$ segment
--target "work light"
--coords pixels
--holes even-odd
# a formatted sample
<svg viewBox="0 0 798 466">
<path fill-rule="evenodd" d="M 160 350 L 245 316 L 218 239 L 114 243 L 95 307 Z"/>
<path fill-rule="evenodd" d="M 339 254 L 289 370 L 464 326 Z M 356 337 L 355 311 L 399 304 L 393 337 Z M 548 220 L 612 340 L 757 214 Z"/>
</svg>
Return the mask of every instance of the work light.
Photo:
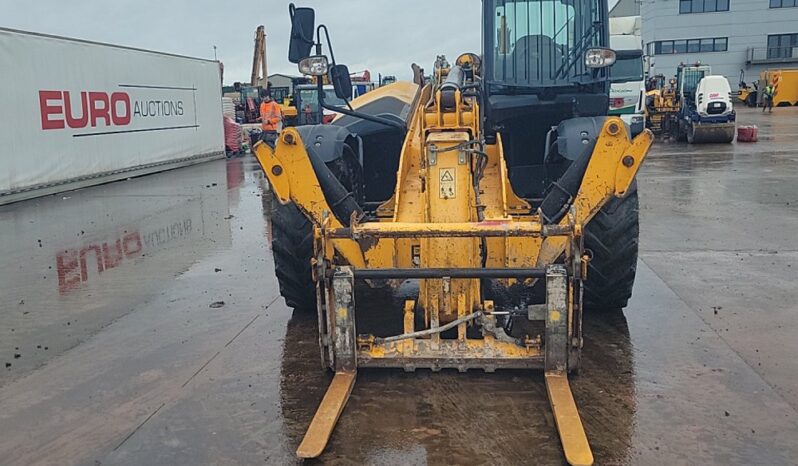
<svg viewBox="0 0 798 466">
<path fill-rule="evenodd" d="M 301 60 L 298 65 L 299 72 L 304 75 L 317 76 L 323 76 L 327 74 L 329 65 L 327 56 L 322 55 L 318 55 L 314 56 L 311 56 Z"/>
<path fill-rule="evenodd" d="M 601 68 L 610 66 L 616 62 L 616 54 L 614 50 L 607 48 L 601 48 L 597 47 L 588 49 L 585 53 L 585 65 L 589 68 Z"/>
</svg>

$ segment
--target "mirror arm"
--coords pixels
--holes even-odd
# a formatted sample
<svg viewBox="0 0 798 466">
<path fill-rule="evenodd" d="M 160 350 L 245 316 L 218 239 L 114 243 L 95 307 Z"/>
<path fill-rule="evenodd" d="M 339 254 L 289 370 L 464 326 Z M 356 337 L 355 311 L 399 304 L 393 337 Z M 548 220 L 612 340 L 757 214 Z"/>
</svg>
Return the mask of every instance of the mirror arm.
<svg viewBox="0 0 798 466">
<path fill-rule="evenodd" d="M 404 133 L 407 129 L 404 124 L 384 118 L 364 114 L 353 110 L 349 101 L 346 102 L 348 109 L 346 109 L 330 105 L 325 102 L 325 96 L 323 80 L 320 76 L 317 80 L 318 98 L 318 103 L 321 108 L 354 117 L 399 129 Z M 320 24 L 316 30 L 317 43 L 315 45 L 316 55 L 322 55 L 321 32 L 323 28 L 326 39 L 333 67 L 336 63 L 328 29 L 325 24 Z"/>
<path fill-rule="evenodd" d="M 331 64 L 335 65 L 336 63 L 332 46 L 328 30 L 325 24 L 321 24 L 317 27 L 316 34 L 318 41 L 316 45 L 316 55 L 322 55 L 321 32 L 322 28 L 324 31 L 327 42 L 330 55 Z"/>
<path fill-rule="evenodd" d="M 407 129 L 406 126 L 398 122 L 382 118 L 369 115 L 355 111 L 351 111 L 347 109 L 328 105 L 329 104 L 322 103 L 322 107 L 335 112 L 354 117 L 399 129 L 404 133 Z"/>
<path fill-rule="evenodd" d="M 318 84 L 319 94 L 319 102 L 321 107 L 335 112 L 354 117 L 399 129 L 404 133 L 407 129 L 405 125 L 395 121 L 358 112 L 326 104 L 324 100 L 324 94 L 323 85 L 320 80 Z"/>
</svg>

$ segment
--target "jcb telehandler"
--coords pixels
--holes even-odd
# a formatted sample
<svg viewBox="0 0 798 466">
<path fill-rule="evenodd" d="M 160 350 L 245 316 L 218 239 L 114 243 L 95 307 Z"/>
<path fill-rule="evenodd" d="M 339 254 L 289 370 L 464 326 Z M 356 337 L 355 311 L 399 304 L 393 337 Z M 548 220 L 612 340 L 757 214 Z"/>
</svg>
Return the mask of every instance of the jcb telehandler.
<svg viewBox="0 0 798 466">
<path fill-rule="evenodd" d="M 608 116 L 608 69 L 616 55 L 608 47 L 607 0 L 482 0 L 483 54 L 462 54 L 452 66 L 435 70 L 433 82 L 427 83 L 416 65 L 414 83 L 400 82 L 379 88 L 352 102 L 331 125 L 289 128 L 282 132 L 274 148 L 259 143 L 254 149 L 277 200 L 272 216 L 274 262 L 281 292 L 290 307 L 317 309 L 322 364 L 336 373 L 296 453 L 301 458 L 320 456 L 352 390 L 358 369 L 379 367 L 446 369 L 542 369 L 565 456 L 570 464 L 592 464 L 593 458 L 566 376 L 579 368 L 582 343 L 582 316 L 584 307 L 624 307 L 631 293 L 637 256 L 638 208 L 635 176 L 653 140 L 647 129 L 632 140 L 622 119 Z M 292 24 L 289 58 L 305 75 L 328 75 L 340 98 L 351 98 L 348 68 L 335 62 L 326 27 L 316 26 L 313 9 L 289 6 Z M 395 287 L 410 282 L 418 285 L 396 309 L 379 309 L 358 303 L 356 291 L 374 287 Z M 322 55 L 322 31 L 326 37 L 329 56 Z M 394 324 L 372 329 L 374 321 Z"/>
</svg>

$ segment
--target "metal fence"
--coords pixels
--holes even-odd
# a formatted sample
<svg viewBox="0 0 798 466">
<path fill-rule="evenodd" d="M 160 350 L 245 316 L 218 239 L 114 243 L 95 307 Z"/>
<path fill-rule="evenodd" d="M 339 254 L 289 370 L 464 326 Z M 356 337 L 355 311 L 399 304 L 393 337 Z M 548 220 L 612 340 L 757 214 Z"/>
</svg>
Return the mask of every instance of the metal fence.
<svg viewBox="0 0 798 466">
<path fill-rule="evenodd" d="M 798 62 L 798 46 L 785 46 L 781 47 L 774 47 L 748 48 L 747 59 L 748 63 L 763 63 L 786 62 Z"/>
</svg>

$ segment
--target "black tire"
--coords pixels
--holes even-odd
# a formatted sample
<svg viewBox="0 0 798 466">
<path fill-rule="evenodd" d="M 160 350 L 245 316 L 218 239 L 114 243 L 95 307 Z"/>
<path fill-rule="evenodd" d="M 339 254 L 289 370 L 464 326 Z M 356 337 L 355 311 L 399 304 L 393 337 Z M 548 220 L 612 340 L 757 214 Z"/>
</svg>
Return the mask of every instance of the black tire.
<svg viewBox="0 0 798 466">
<path fill-rule="evenodd" d="M 695 129 L 694 125 L 691 124 L 687 129 L 687 141 L 690 145 L 694 143 L 695 133 Z"/>
<path fill-rule="evenodd" d="M 315 285 L 312 279 L 311 259 L 313 255 L 313 231 L 311 223 L 299 209 L 293 204 L 282 205 L 275 197 L 272 203 L 271 215 L 272 235 L 272 250 L 280 292 L 289 307 L 304 311 L 313 311 L 316 307 Z"/>
<path fill-rule="evenodd" d="M 288 306 L 300 311 L 314 311 L 316 307 L 316 286 L 312 279 L 311 260 L 313 256 L 313 228 L 311 223 L 303 213 L 293 204 L 282 205 L 279 201 L 273 199 L 271 211 L 272 241 L 272 250 L 280 292 Z M 348 191 L 352 192 L 358 202 L 363 200 L 362 173 L 351 148 L 344 145 L 344 157 L 326 164 Z"/>
<path fill-rule="evenodd" d="M 625 197 L 612 199 L 588 224 L 585 230 L 584 247 L 592 252 L 593 257 L 589 264 L 588 277 L 584 284 L 584 302 L 587 309 L 598 310 L 619 309 L 626 306 L 631 295 L 636 273 L 639 239 L 639 204 L 636 180 Z"/>
</svg>

